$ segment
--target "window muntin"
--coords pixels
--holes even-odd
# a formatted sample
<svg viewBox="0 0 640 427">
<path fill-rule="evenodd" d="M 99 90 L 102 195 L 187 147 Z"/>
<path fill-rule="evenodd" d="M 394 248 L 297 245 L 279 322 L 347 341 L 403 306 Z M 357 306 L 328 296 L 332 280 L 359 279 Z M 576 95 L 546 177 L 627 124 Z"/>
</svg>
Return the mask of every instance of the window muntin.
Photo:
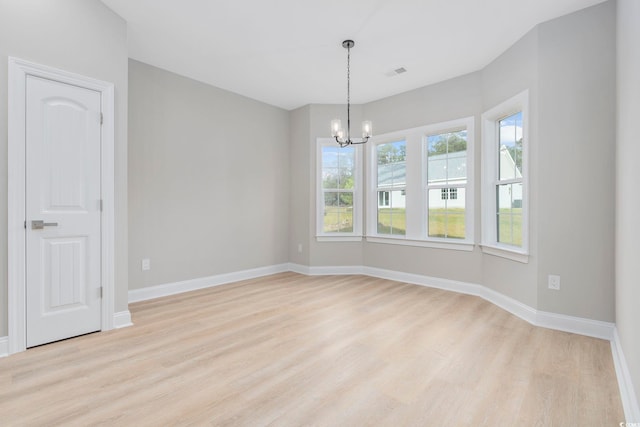
<svg viewBox="0 0 640 427">
<path fill-rule="evenodd" d="M 467 147 L 467 129 L 427 135 L 427 157 L 426 161 L 427 173 L 427 236 L 431 238 L 458 239 L 466 239 L 466 186 L 468 182 L 467 165 L 468 160 Z"/>
<path fill-rule="evenodd" d="M 406 235 L 406 140 L 396 141 L 376 145 L 376 176 L 378 200 L 384 200 L 387 204 L 379 204 L 377 210 L 377 234 Z"/>
</svg>

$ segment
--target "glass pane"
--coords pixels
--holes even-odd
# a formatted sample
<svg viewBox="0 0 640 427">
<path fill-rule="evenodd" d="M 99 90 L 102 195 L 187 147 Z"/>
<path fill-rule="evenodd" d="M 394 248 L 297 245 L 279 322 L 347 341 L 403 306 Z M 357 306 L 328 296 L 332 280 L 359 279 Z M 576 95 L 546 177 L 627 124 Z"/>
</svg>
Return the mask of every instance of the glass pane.
<svg viewBox="0 0 640 427">
<path fill-rule="evenodd" d="M 467 170 L 466 166 L 467 154 L 467 130 L 460 130 L 462 131 L 452 132 L 427 136 L 427 143 L 428 147 L 427 158 L 428 163 L 427 166 L 428 180 L 429 184 L 444 183 L 466 183 L 467 179 Z"/>
<path fill-rule="evenodd" d="M 465 188 L 443 188 L 441 189 L 430 189 L 428 192 L 428 236 L 433 237 L 459 239 L 464 239 L 466 234 L 465 217 L 466 213 L 465 204 Z"/>
<path fill-rule="evenodd" d="M 377 179 L 378 187 L 404 187 L 406 183 L 406 141 L 391 142 L 393 143 L 380 144 L 376 147 L 377 153 Z"/>
<path fill-rule="evenodd" d="M 403 190 L 395 190 L 393 191 L 378 191 L 378 201 L 382 200 L 384 201 L 386 196 L 389 203 L 387 206 L 378 206 L 378 211 L 377 215 L 378 219 L 377 223 L 377 232 L 380 234 L 406 235 L 405 195 Z"/>
<path fill-rule="evenodd" d="M 499 121 L 499 179 L 504 180 L 522 178 L 522 153 L 523 135 L 522 112 L 518 112 Z"/>
<path fill-rule="evenodd" d="M 515 184 L 497 185 L 496 190 L 497 216 L 497 236 L 498 242 L 516 246 L 522 246 L 522 184 L 516 182 Z"/>
<path fill-rule="evenodd" d="M 324 211 L 323 232 L 327 233 L 344 232 L 348 233 L 353 231 L 353 192 L 324 192 Z"/>
<path fill-rule="evenodd" d="M 355 148 L 350 146 L 345 148 L 327 146 L 322 148 L 322 170 L 323 188 L 328 189 L 354 189 Z"/>
<path fill-rule="evenodd" d="M 323 168 L 322 172 L 323 188 L 328 189 L 337 189 L 339 184 L 339 169 L 335 168 Z"/>
</svg>

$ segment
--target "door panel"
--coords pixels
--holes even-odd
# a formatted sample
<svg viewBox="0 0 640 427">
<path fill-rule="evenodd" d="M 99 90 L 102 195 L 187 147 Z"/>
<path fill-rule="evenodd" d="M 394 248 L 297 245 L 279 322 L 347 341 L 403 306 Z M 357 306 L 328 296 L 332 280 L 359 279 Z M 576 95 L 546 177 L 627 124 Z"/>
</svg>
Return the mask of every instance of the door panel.
<svg viewBox="0 0 640 427">
<path fill-rule="evenodd" d="M 28 75 L 26 97 L 27 112 L 26 143 L 26 307 L 27 347 L 38 345 L 94 331 L 101 330 L 100 264 L 100 93 L 95 91 Z M 32 221 L 42 220 L 44 226 L 33 226 Z"/>
<path fill-rule="evenodd" d="M 42 239 L 43 251 L 43 263 L 44 271 L 41 291 L 44 295 L 43 302 L 43 314 L 47 315 L 54 312 L 87 305 L 85 288 L 81 285 L 87 281 L 86 272 L 82 261 L 87 258 L 86 249 L 86 237 L 79 238 L 60 238 Z"/>
</svg>

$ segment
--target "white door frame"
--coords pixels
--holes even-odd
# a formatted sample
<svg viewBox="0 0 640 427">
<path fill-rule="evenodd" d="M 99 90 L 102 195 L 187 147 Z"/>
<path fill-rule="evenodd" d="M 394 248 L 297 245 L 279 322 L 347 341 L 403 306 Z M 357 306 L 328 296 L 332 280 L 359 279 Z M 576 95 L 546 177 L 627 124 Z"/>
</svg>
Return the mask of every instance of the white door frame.
<svg viewBox="0 0 640 427">
<path fill-rule="evenodd" d="M 26 160 L 25 156 L 26 98 L 26 76 L 35 76 L 101 92 L 101 108 L 103 115 L 103 124 L 101 128 L 101 195 L 103 207 L 101 217 L 101 248 L 102 324 L 101 331 L 114 329 L 114 216 L 114 84 L 15 58 L 9 56 L 8 63 L 8 196 L 8 353 L 12 354 L 26 350 L 26 264 L 25 201 L 26 189 L 25 184 Z"/>
</svg>

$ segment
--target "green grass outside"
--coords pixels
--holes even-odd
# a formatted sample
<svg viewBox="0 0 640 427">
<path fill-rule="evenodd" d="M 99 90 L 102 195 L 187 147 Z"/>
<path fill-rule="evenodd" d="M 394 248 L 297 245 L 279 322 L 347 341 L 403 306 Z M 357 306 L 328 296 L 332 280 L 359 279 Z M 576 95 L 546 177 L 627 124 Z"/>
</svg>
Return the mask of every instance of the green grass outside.
<svg viewBox="0 0 640 427">
<path fill-rule="evenodd" d="M 465 239 L 465 224 L 464 209 L 430 209 L 429 214 L 428 232 L 430 237 L 443 237 Z M 498 228 L 499 242 L 516 246 L 522 246 L 522 208 L 517 208 L 500 210 Z M 339 232 L 353 232 L 353 207 L 327 206 L 325 210 L 323 231 L 328 233 Z M 379 208 L 377 230 L 378 234 L 406 235 L 406 210 L 401 208 Z"/>
<path fill-rule="evenodd" d="M 379 208 L 378 211 L 377 231 L 379 234 L 406 235 L 406 209 L 402 208 Z"/>
<path fill-rule="evenodd" d="M 346 233 L 353 232 L 353 207 L 337 206 L 325 206 L 323 228 L 324 233 L 342 232 Z"/>
<path fill-rule="evenodd" d="M 499 209 L 498 234 L 498 242 L 508 244 L 520 247 L 522 246 L 522 208 L 515 208 L 509 209 Z"/>
<path fill-rule="evenodd" d="M 463 239 L 465 238 L 465 209 L 459 208 L 448 209 L 440 208 L 438 209 L 429 209 L 428 230 L 428 237 L 452 238 Z"/>
</svg>

